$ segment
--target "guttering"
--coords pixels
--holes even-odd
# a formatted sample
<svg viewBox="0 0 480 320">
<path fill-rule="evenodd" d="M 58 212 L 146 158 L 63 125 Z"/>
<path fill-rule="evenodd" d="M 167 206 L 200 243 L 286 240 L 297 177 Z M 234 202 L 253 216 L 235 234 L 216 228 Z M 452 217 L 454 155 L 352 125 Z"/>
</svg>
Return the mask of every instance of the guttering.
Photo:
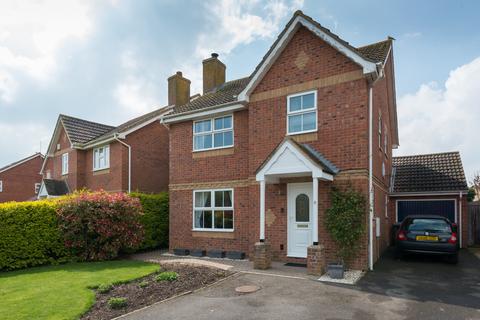
<svg viewBox="0 0 480 320">
<path fill-rule="evenodd" d="M 214 106 L 198 110 L 194 110 L 179 114 L 178 115 L 174 114 L 164 116 L 161 120 L 162 123 L 167 124 L 183 121 L 194 119 L 215 114 L 231 112 L 245 109 L 246 105 L 244 101 L 241 102 L 237 101 L 228 103 Z"/>
<path fill-rule="evenodd" d="M 118 141 L 120 143 L 126 147 L 127 147 L 128 151 L 128 193 L 132 192 L 131 191 L 131 146 L 124 142 L 119 139 L 117 134 L 114 135 L 114 140 Z"/>
</svg>

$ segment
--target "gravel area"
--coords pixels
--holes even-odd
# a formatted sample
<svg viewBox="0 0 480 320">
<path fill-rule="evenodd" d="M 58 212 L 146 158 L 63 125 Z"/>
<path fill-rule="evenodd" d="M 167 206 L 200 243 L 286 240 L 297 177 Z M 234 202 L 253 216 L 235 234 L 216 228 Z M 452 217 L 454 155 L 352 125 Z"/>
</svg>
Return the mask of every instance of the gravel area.
<svg viewBox="0 0 480 320">
<path fill-rule="evenodd" d="M 81 319 L 96 320 L 111 319 L 121 315 L 186 292 L 192 291 L 213 283 L 229 275 L 229 271 L 202 266 L 194 266 L 186 264 L 180 264 L 168 263 L 162 265 L 162 270 L 159 272 L 170 271 L 176 272 L 178 275 L 177 279 L 172 281 L 156 281 L 155 278 L 158 273 L 124 284 L 116 285 L 107 293 L 100 293 L 97 291 L 95 304 L 92 307 Z M 108 300 L 114 297 L 127 299 L 127 305 L 119 309 L 112 309 L 108 304 Z"/>
<path fill-rule="evenodd" d="M 319 278 L 318 280 L 323 282 L 327 282 L 344 284 L 348 284 L 353 285 L 355 284 L 364 276 L 365 272 L 357 270 L 346 270 L 344 274 L 344 278 L 342 279 L 334 279 L 332 278 L 326 273 Z"/>
</svg>

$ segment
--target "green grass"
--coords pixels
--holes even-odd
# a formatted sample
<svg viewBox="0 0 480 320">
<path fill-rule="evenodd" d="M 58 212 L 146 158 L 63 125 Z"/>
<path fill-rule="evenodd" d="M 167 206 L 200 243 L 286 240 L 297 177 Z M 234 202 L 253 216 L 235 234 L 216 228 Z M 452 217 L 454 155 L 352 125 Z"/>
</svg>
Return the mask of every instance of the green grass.
<svg viewBox="0 0 480 320">
<path fill-rule="evenodd" d="M 39 267 L 4 273 L 0 273 L 0 319 L 4 320 L 39 319 L 77 319 L 94 304 L 95 292 L 91 288 L 101 284 L 126 282 L 160 270 L 158 265 L 135 261 L 117 261 L 82 263 L 71 263 L 63 265 Z"/>
</svg>

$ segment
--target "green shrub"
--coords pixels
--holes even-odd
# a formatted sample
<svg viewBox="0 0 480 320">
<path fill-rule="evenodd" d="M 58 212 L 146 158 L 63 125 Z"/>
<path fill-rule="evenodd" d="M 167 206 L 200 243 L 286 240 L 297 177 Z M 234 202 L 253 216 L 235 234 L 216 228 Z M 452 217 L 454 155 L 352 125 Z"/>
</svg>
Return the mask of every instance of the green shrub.
<svg viewBox="0 0 480 320">
<path fill-rule="evenodd" d="M 113 298 L 109 298 L 108 302 L 107 302 L 110 308 L 115 309 L 119 309 L 123 308 L 127 306 L 127 299 L 122 297 L 111 297 Z"/>
<path fill-rule="evenodd" d="M 106 293 L 107 293 L 113 289 L 113 286 L 110 284 L 102 284 L 98 286 L 97 289 L 98 292 L 103 294 Z"/>
<path fill-rule="evenodd" d="M 64 247 L 61 234 L 58 229 L 55 208 L 57 202 L 45 200 L 46 201 L 22 202 L 12 202 L 0 204 L 0 270 L 10 270 L 46 264 L 68 261 L 68 252 Z"/>
<path fill-rule="evenodd" d="M 331 206 L 326 211 L 326 227 L 338 247 L 337 254 L 344 264 L 358 253 L 358 248 L 361 242 L 360 239 L 365 231 L 365 223 L 366 205 L 364 196 L 360 193 L 354 190 L 350 189 L 346 191 L 342 191 L 335 189 L 331 192 Z"/>
<path fill-rule="evenodd" d="M 155 278 L 156 281 L 170 281 L 170 282 L 175 280 L 178 278 L 178 274 L 175 272 L 160 272 Z"/>
<path fill-rule="evenodd" d="M 139 200 L 123 193 L 109 193 L 101 191 L 92 193 L 82 192 L 58 202 L 57 210 L 60 230 L 62 230 L 65 246 L 71 249 L 74 254 L 82 260 L 87 261 L 104 260 L 116 258 L 120 250 L 135 248 L 143 242 L 143 227 L 140 221 L 142 210 Z"/>
<path fill-rule="evenodd" d="M 143 243 L 139 247 L 140 250 L 144 250 L 158 248 L 168 248 L 169 226 L 169 200 L 168 193 L 164 192 L 159 194 L 146 194 L 134 192 L 130 194 L 131 196 L 139 199 L 144 213 L 141 217 L 140 220 L 144 228 L 145 236 Z"/>
</svg>

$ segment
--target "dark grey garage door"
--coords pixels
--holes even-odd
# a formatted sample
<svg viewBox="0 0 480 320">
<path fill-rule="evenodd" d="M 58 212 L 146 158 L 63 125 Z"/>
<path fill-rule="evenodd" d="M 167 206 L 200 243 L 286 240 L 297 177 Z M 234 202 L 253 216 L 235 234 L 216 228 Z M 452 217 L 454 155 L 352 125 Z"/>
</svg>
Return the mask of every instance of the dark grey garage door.
<svg viewBox="0 0 480 320">
<path fill-rule="evenodd" d="M 406 216 L 411 215 L 425 214 L 432 215 L 440 215 L 448 218 L 450 221 L 455 222 L 455 200 L 441 200 L 431 201 L 427 200 L 423 201 L 399 200 L 397 202 L 397 216 L 398 222 L 401 222 Z"/>
</svg>

